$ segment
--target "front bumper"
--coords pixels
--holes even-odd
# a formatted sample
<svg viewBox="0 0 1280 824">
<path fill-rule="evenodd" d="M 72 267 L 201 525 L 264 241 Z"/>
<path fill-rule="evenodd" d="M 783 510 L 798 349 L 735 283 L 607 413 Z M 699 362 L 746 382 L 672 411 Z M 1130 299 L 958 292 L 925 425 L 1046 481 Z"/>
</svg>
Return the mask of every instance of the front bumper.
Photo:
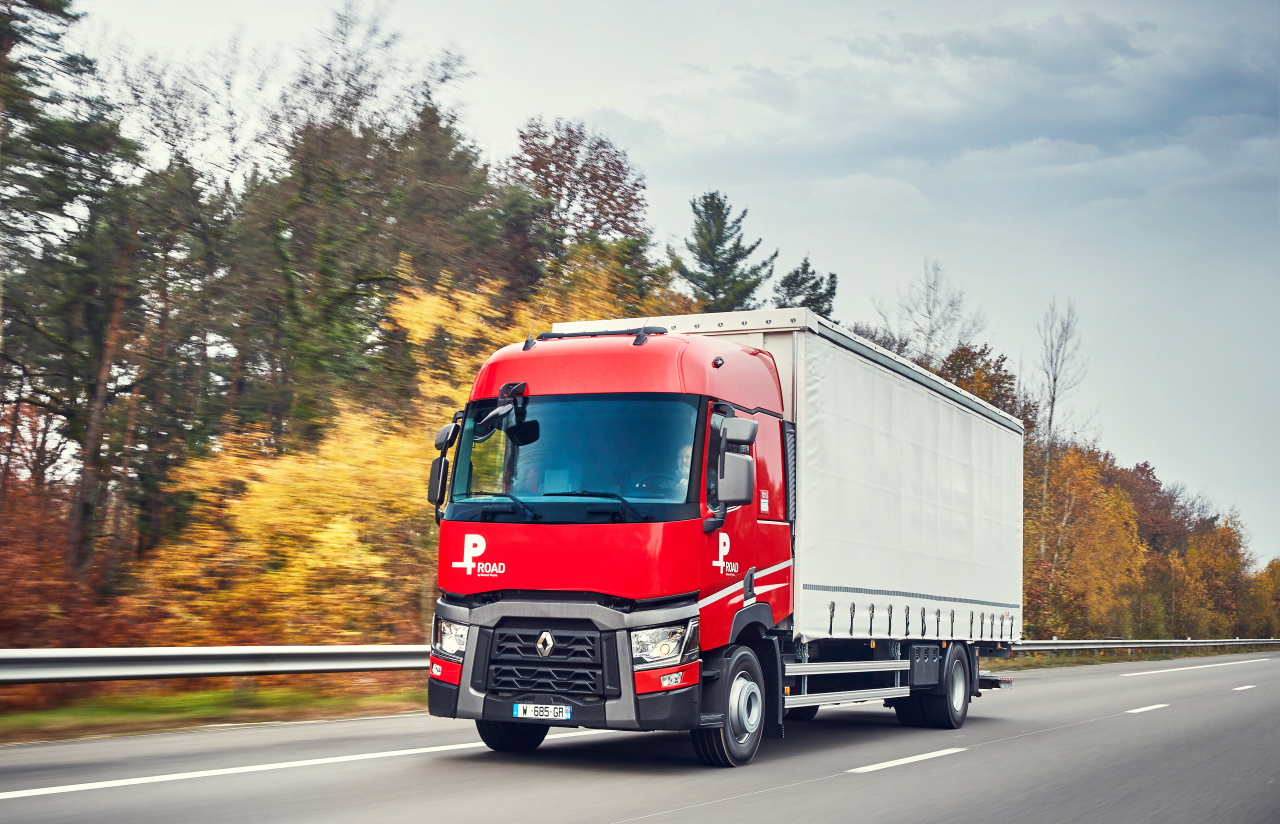
<svg viewBox="0 0 1280 824">
<path fill-rule="evenodd" d="M 610 704 L 626 700 L 621 698 L 613 702 L 589 702 L 570 696 L 551 694 L 529 693 L 507 697 L 485 694 L 480 718 L 492 721 L 509 721 L 513 719 L 513 708 L 516 703 L 569 704 L 573 706 L 572 721 L 537 721 L 550 726 L 625 729 L 643 731 L 696 729 L 700 726 L 701 688 L 697 684 L 679 689 L 641 695 L 633 697 L 634 724 L 618 723 L 618 715 L 615 711 L 612 724 L 608 712 Z M 469 717 L 458 712 L 458 698 L 462 688 L 433 678 L 429 681 L 428 706 L 430 715 L 449 718 Z"/>
<path fill-rule="evenodd" d="M 697 605 L 624 613 L 595 604 L 504 601 L 470 609 L 440 602 L 436 611 L 441 617 L 469 624 L 467 647 L 457 685 L 433 676 L 429 682 L 428 708 L 431 715 L 493 721 L 511 721 L 516 703 L 569 704 L 574 708 L 571 721 L 535 721 L 553 726 L 630 730 L 678 730 L 698 728 L 701 702 L 701 684 L 637 695 L 627 628 L 684 621 L 697 615 Z M 561 671 L 555 671 L 554 662 L 514 657 L 498 635 L 511 627 L 539 631 L 543 626 L 556 632 L 586 634 L 596 639 L 593 653 L 576 661 L 565 660 Z M 572 629 L 593 626 L 595 630 Z"/>
</svg>

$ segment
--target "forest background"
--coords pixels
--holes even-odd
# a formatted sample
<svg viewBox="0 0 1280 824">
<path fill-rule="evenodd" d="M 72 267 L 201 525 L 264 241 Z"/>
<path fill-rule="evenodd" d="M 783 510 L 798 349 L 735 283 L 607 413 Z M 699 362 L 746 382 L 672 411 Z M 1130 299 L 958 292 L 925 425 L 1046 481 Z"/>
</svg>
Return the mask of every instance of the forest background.
<svg viewBox="0 0 1280 824">
<path fill-rule="evenodd" d="M 804 306 L 830 317 L 839 278 L 802 260 L 783 272 L 722 192 L 693 196 L 689 240 L 680 248 L 658 248 L 645 221 L 645 180 L 623 149 L 578 122 L 530 120 L 512 158 L 484 159 L 437 94 L 467 73 L 456 55 L 415 64 L 376 18 L 348 8 L 299 55 L 291 72 L 228 48 L 191 64 L 132 54 L 101 66 L 63 47 L 75 15 L 66 0 L 18 0 L 0 8 L 0 274 L 3 278 L 3 335 L 0 346 L 0 647 L 422 642 L 433 599 L 436 528 L 425 490 L 435 431 L 466 400 L 472 376 L 490 352 L 560 320 L 734 310 L 761 305 Z M 982 338 L 987 322 L 935 261 L 909 289 L 879 302 L 879 317 L 845 325 L 1025 421 L 1025 628 L 1027 637 L 1272 637 L 1280 634 L 1280 561 L 1255 562 L 1241 514 L 1160 479 L 1151 465 L 1120 466 L 1068 403 L 1087 371 L 1074 304 L 1052 304 L 1037 323 L 1043 350 L 1022 375 Z"/>
</svg>

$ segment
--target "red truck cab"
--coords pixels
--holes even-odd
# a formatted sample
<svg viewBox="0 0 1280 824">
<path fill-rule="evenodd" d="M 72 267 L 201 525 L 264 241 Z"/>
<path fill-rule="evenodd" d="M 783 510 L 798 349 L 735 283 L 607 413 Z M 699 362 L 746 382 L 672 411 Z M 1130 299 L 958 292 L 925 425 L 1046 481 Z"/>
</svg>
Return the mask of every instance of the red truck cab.
<svg viewBox="0 0 1280 824">
<path fill-rule="evenodd" d="M 433 500 L 441 504 L 438 587 L 429 706 L 434 715 L 475 719 L 487 744 L 503 751 L 535 748 L 551 725 L 642 730 L 691 730 L 703 759 L 728 765 L 750 761 L 762 735 L 781 734 L 782 657 L 773 631 L 791 615 L 792 535 L 783 444 L 787 434 L 778 370 L 769 352 L 714 337 L 632 329 L 611 333 L 545 333 L 533 344 L 505 346 L 489 359 L 476 377 L 467 406 L 441 434 L 442 457 L 433 469 Z M 444 454 L 452 447 L 452 473 Z"/>
</svg>

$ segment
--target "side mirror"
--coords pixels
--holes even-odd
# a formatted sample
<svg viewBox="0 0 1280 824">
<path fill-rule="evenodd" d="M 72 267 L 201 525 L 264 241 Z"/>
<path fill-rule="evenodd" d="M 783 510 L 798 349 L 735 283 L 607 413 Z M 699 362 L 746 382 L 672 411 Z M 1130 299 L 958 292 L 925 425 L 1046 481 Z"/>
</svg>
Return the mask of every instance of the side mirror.
<svg viewBox="0 0 1280 824">
<path fill-rule="evenodd" d="M 758 428 L 758 423 L 751 419 L 734 417 L 725 419 L 721 425 L 722 435 L 729 445 L 752 445 L 756 439 Z"/>
<path fill-rule="evenodd" d="M 720 429 L 720 453 L 721 457 L 718 469 L 719 478 L 724 479 L 726 470 L 725 457 L 729 453 L 728 445 L 744 445 L 749 446 L 754 443 L 758 430 L 758 423 L 749 419 L 735 418 L 726 418 L 722 423 Z"/>
<path fill-rule="evenodd" d="M 430 469 L 428 496 L 429 502 L 438 508 L 444 502 L 449 472 L 449 460 L 446 456 L 442 455 L 433 460 Z"/>
<path fill-rule="evenodd" d="M 739 453 L 723 454 L 724 471 L 718 485 L 717 495 L 721 503 L 731 506 L 752 504 L 755 496 L 755 471 L 753 458 Z"/>
<path fill-rule="evenodd" d="M 435 448 L 439 451 L 443 452 L 452 447 L 460 431 L 460 426 L 456 423 L 449 423 L 440 429 L 435 440 Z"/>
</svg>

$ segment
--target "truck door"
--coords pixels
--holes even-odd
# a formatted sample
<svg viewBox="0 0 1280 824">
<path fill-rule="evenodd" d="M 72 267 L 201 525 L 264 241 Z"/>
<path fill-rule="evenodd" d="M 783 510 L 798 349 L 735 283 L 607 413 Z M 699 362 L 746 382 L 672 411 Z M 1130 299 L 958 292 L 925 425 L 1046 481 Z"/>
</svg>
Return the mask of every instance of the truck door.
<svg viewBox="0 0 1280 824">
<path fill-rule="evenodd" d="M 720 529 L 705 533 L 699 599 L 704 604 L 701 610 L 700 642 L 703 649 L 712 649 L 733 640 L 729 637 L 734 615 L 743 607 L 743 592 L 740 587 L 733 591 L 726 591 L 743 580 L 749 571 L 757 566 L 757 515 L 755 506 L 748 504 L 728 508 L 724 524 Z M 726 416 L 714 410 L 709 416 L 704 469 L 703 497 L 708 515 L 714 515 L 720 504 L 717 494 L 720 458 L 720 444 L 719 429 Z M 751 447 L 729 445 L 730 450 L 749 451 Z"/>
</svg>

